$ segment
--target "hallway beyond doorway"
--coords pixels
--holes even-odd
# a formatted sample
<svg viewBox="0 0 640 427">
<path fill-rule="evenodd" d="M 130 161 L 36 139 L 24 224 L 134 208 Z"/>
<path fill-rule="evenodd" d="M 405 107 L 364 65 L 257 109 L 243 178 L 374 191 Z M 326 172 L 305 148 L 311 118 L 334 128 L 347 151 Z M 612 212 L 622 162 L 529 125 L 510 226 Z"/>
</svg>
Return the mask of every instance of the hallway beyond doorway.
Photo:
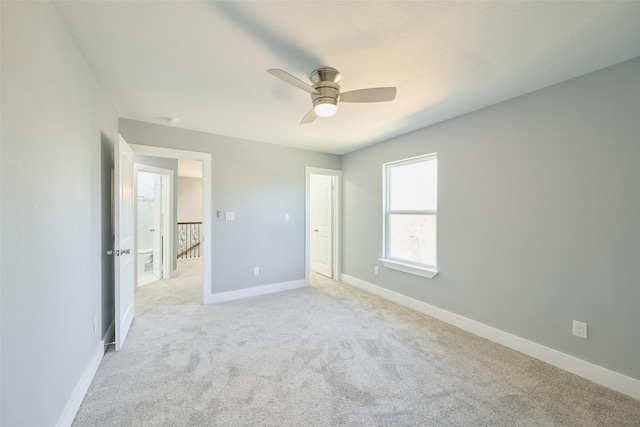
<svg viewBox="0 0 640 427">
<path fill-rule="evenodd" d="M 178 259 L 178 268 L 173 278 L 160 280 L 138 289 L 135 302 L 136 316 L 139 316 L 143 312 L 154 307 L 174 305 L 201 305 L 202 279 L 202 258 Z"/>
</svg>

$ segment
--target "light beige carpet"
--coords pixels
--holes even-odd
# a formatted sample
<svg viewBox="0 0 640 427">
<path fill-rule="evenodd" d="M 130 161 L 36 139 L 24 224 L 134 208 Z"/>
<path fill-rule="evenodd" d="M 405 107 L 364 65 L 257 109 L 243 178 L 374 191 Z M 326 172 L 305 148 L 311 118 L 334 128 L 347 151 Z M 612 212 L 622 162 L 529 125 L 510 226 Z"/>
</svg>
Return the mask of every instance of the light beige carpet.
<svg viewBox="0 0 640 427">
<path fill-rule="evenodd" d="M 165 280 L 141 288 L 137 294 L 136 317 L 122 352 L 107 352 L 74 422 L 74 427 L 92 426 L 640 426 L 640 402 L 448 325 L 345 284 L 314 277 L 311 287 L 214 305 L 200 306 L 201 294 L 199 265 L 191 261 L 180 265 L 181 275 L 170 281 Z"/>
</svg>

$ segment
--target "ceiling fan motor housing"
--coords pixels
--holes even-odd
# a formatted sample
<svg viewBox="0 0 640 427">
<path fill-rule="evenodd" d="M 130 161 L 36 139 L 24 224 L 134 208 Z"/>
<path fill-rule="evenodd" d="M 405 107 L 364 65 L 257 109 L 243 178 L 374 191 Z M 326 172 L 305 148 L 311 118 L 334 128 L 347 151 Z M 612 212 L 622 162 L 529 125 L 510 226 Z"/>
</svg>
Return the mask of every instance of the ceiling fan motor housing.
<svg viewBox="0 0 640 427">
<path fill-rule="evenodd" d="M 315 70 L 311 72 L 309 76 L 310 80 L 314 83 L 325 82 L 329 82 L 338 83 L 341 79 L 341 75 L 337 69 L 329 67 L 320 68 Z"/>
<path fill-rule="evenodd" d="M 337 69 L 327 67 L 314 70 L 309 76 L 310 79 L 313 83 L 312 87 L 318 91 L 318 94 L 311 94 L 313 106 L 321 104 L 331 104 L 337 107 L 339 101 L 340 91 L 340 85 L 337 83 L 341 80 L 341 76 Z"/>
<path fill-rule="evenodd" d="M 313 87 L 320 93 L 311 95 L 314 108 L 317 104 L 332 104 L 336 106 L 338 105 L 340 91 L 340 87 L 337 83 L 327 82 L 320 82 L 313 85 Z"/>
</svg>

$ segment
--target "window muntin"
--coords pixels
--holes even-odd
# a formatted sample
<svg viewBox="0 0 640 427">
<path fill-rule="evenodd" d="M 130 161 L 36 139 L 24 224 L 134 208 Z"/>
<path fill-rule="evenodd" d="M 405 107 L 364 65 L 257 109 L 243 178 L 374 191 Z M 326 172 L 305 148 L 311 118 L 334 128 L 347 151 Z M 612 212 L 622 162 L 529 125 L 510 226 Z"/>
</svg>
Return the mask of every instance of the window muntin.
<svg viewBox="0 0 640 427">
<path fill-rule="evenodd" d="M 414 266 L 418 269 L 425 269 L 437 272 L 436 240 L 437 198 L 437 159 L 435 154 L 417 157 L 385 164 L 384 169 L 385 186 L 384 225 L 384 251 L 383 262 L 387 267 L 393 268 L 394 261 L 402 265 L 402 271 L 407 271 L 407 267 Z M 386 264 L 385 260 L 393 262 Z M 415 274 L 425 275 L 419 272 Z"/>
</svg>

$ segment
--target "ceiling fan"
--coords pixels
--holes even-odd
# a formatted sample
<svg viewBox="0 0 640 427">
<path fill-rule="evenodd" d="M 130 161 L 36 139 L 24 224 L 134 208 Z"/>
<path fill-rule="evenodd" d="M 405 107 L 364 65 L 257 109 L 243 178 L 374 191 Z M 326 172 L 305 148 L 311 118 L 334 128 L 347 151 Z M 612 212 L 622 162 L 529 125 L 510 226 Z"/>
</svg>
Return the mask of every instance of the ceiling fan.
<svg viewBox="0 0 640 427">
<path fill-rule="evenodd" d="M 305 124 L 313 122 L 318 117 L 329 117 L 336 113 L 339 102 L 367 103 L 374 102 L 382 102 L 394 100 L 396 95 L 396 87 L 390 87 L 368 88 L 341 93 L 339 82 L 341 79 L 341 75 L 337 69 L 327 67 L 317 69 L 310 73 L 309 78 L 313 84 L 308 84 L 294 76 L 280 69 L 269 69 L 267 72 L 294 86 L 311 94 L 313 107 L 302 119 L 301 124 Z"/>
</svg>

